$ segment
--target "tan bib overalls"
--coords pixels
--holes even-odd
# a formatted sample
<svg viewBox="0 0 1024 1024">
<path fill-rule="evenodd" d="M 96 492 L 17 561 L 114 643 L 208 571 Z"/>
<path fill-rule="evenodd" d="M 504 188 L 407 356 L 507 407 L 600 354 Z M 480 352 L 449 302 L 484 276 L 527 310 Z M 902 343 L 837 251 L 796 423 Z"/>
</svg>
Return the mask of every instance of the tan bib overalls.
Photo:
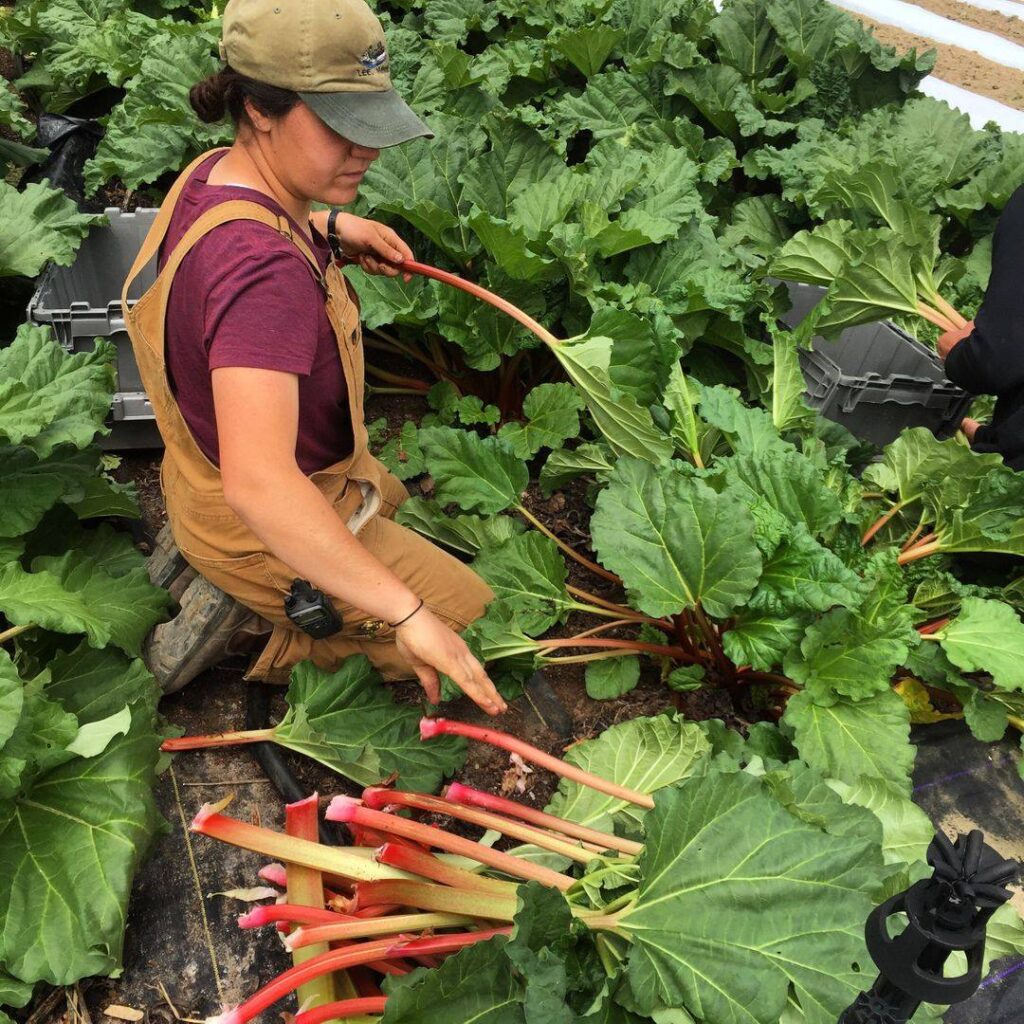
<svg viewBox="0 0 1024 1024">
<path fill-rule="evenodd" d="M 139 368 L 165 447 L 160 480 L 175 543 L 188 562 L 215 585 L 268 621 L 274 627 L 263 652 L 255 658 L 245 678 L 285 683 L 291 667 L 305 658 L 330 671 L 349 655 L 364 652 L 388 679 L 411 678 L 412 671 L 398 653 L 391 628 L 352 605 L 334 600 L 345 622 L 341 633 L 318 641 L 293 626 L 284 613 L 283 600 L 297 574 L 278 559 L 226 504 L 219 471 L 202 453 L 184 420 L 168 382 L 165 359 L 165 321 L 173 277 L 187 254 L 202 237 L 218 226 L 234 220 L 253 220 L 270 226 L 296 245 L 325 291 L 327 315 L 335 333 L 346 381 L 354 444 L 352 455 L 311 475 L 311 479 L 364 546 L 408 584 L 439 617 L 458 630 L 481 615 L 493 592 L 464 564 L 411 531 L 391 521 L 397 507 L 408 496 L 404 487 L 368 450 L 363 405 L 364 383 L 362 339 L 358 305 L 350 285 L 333 260 L 325 276 L 304 238 L 295 236 L 288 221 L 256 203 L 229 200 L 200 216 L 169 255 L 155 282 L 129 310 L 128 290 L 142 268 L 155 258 L 167 231 L 175 205 L 190 173 L 216 150 L 200 155 L 178 178 L 163 203 L 128 276 L 122 294 L 122 309 Z"/>
</svg>

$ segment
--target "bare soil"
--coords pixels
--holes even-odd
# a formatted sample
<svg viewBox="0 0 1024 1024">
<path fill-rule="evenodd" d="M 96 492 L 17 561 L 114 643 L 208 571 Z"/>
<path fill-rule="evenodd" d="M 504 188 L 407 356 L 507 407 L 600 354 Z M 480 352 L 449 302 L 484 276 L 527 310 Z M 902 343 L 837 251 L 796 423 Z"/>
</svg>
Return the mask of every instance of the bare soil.
<svg viewBox="0 0 1024 1024">
<path fill-rule="evenodd" d="M 1024 76 L 1020 72 L 984 58 L 972 51 L 953 46 L 939 45 L 924 37 L 860 16 L 855 16 L 873 31 L 879 40 L 902 51 L 915 47 L 920 53 L 935 49 L 938 57 L 934 74 L 938 78 L 978 94 L 991 98 L 1016 109 L 1024 109 Z M 965 8 L 957 3 L 957 18 Z"/>
<path fill-rule="evenodd" d="M 998 11 L 991 11 L 979 8 L 958 0 L 913 0 L 915 6 L 921 7 L 941 16 L 968 26 L 992 33 L 1020 44 L 1024 46 L 1024 19 L 1005 15 Z"/>
</svg>

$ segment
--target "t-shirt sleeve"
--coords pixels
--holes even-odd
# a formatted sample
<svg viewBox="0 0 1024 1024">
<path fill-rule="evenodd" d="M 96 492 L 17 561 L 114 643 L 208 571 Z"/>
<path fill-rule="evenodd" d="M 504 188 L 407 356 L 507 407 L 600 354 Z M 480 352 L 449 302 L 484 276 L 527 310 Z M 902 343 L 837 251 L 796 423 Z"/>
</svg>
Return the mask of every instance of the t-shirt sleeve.
<svg viewBox="0 0 1024 1024">
<path fill-rule="evenodd" d="M 210 370 L 225 367 L 246 367 L 275 370 L 306 376 L 311 372 L 317 348 L 319 324 L 318 306 L 324 302 L 319 287 L 301 256 L 282 251 L 264 250 L 231 261 L 207 294 L 204 321 L 204 340 Z"/>
</svg>

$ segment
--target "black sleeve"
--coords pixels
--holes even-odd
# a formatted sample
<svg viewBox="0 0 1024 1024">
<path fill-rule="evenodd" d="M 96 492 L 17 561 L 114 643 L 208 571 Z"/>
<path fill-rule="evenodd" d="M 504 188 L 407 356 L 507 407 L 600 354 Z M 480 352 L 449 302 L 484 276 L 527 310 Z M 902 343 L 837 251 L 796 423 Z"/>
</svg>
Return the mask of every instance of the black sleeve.
<svg viewBox="0 0 1024 1024">
<path fill-rule="evenodd" d="M 1020 388 L 1024 383 L 1024 235 L 1024 185 L 1013 194 L 999 220 L 993 242 L 992 272 L 984 300 L 975 319 L 975 331 L 953 348 L 946 360 L 945 367 L 949 379 L 970 393 L 999 395 Z"/>
</svg>

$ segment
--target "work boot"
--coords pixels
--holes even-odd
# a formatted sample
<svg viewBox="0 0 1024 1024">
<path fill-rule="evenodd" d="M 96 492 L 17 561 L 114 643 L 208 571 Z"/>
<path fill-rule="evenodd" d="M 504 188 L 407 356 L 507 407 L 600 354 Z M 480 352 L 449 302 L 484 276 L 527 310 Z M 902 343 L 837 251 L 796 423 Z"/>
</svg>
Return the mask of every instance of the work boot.
<svg viewBox="0 0 1024 1024">
<path fill-rule="evenodd" d="M 186 588 L 197 576 L 196 570 L 190 566 L 176 547 L 169 523 L 163 526 L 155 538 L 153 550 L 147 561 L 147 567 L 150 579 L 153 584 L 169 591 L 175 602 L 180 603 L 182 594 Z"/>
<path fill-rule="evenodd" d="M 180 611 L 173 619 L 154 628 L 145 642 L 143 659 L 165 693 L 176 692 L 201 673 L 229 656 L 252 648 L 260 637 L 265 637 L 272 629 L 271 624 L 220 590 L 202 576 L 197 575 L 184 589 L 180 597 Z"/>
</svg>

